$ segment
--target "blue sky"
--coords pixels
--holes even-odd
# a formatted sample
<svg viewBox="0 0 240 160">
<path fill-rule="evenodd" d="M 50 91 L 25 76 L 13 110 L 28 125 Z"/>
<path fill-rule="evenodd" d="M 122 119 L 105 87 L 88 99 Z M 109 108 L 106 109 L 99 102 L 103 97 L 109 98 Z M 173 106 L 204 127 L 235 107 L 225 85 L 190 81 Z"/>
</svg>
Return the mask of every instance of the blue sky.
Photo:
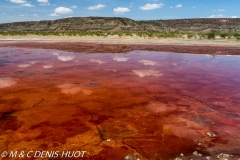
<svg viewBox="0 0 240 160">
<path fill-rule="evenodd" d="M 169 19 L 199 18 L 235 18 L 240 17 L 240 13 L 239 9 L 240 5 L 240 0 L 233 0 L 229 1 L 225 0 L 0 0 L 0 23 L 3 23 L 19 21 L 30 21 L 47 20 L 51 20 L 69 17 L 83 17 L 92 16 L 115 17 L 125 17 L 130 18 L 136 20 L 146 20 Z"/>
</svg>

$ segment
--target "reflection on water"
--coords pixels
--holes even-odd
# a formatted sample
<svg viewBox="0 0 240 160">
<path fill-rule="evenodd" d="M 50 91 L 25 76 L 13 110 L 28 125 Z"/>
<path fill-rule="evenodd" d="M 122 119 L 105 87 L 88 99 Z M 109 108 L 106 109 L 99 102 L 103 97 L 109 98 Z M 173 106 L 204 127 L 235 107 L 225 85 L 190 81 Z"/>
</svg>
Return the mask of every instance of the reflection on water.
<svg viewBox="0 0 240 160">
<path fill-rule="evenodd" d="M 3 78 L 0 78 L 0 88 L 10 87 L 11 86 L 16 84 L 17 83 L 14 79 L 7 77 Z"/>
<path fill-rule="evenodd" d="M 224 159 L 239 158 L 240 149 L 240 73 L 240 56 L 215 56 L 172 53 L 137 51 L 124 54 L 97 54 L 73 53 L 55 50 L 13 48 L 12 47 L 0 48 L 0 111 L 1 115 L 0 124 L 0 151 L 23 150 L 47 150 L 51 151 L 82 150 L 87 150 L 85 159 L 176 159 Z"/>
<path fill-rule="evenodd" d="M 119 62 L 125 62 L 130 58 L 122 57 L 116 57 L 112 59 L 116 61 Z"/>
<path fill-rule="evenodd" d="M 140 77 L 151 76 L 162 76 L 161 72 L 160 74 L 159 71 L 151 70 L 152 69 L 148 69 L 146 70 L 132 70 L 134 73 Z"/>
</svg>

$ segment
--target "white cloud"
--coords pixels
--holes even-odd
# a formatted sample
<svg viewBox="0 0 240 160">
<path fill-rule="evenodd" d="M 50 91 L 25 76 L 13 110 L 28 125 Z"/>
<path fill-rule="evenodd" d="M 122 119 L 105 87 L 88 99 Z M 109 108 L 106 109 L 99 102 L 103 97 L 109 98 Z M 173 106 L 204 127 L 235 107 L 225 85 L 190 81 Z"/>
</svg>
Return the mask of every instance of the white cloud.
<svg viewBox="0 0 240 160">
<path fill-rule="evenodd" d="M 106 7 L 106 5 L 99 4 L 95 6 L 90 6 L 86 9 L 91 10 L 96 10 Z"/>
<path fill-rule="evenodd" d="M 124 7 L 116 7 L 118 8 L 114 8 L 114 10 L 113 10 L 115 14 L 124 14 L 125 12 L 129 12 L 130 10 L 128 8 Z"/>
<path fill-rule="evenodd" d="M 34 7 L 36 6 L 32 5 L 25 0 L 7 0 L 10 1 L 12 3 L 22 4 L 21 5 L 21 6 L 30 7 Z"/>
<path fill-rule="evenodd" d="M 174 8 L 172 7 L 171 5 L 170 9 Z"/>
<path fill-rule="evenodd" d="M 71 8 L 77 8 L 77 6 L 71 6 Z"/>
<path fill-rule="evenodd" d="M 60 14 L 72 14 L 73 13 L 72 9 L 64 7 L 59 7 L 55 9 L 55 13 Z"/>
<path fill-rule="evenodd" d="M 34 14 L 34 16 L 39 16 L 36 14 Z"/>
<path fill-rule="evenodd" d="M 196 6 L 191 7 L 194 8 L 196 8 Z"/>
<path fill-rule="evenodd" d="M 208 17 L 199 17 L 202 18 L 240 18 L 240 17 L 236 16 L 232 16 L 228 17 L 224 15 L 220 14 L 218 15 L 212 15 Z"/>
<path fill-rule="evenodd" d="M 218 10 L 213 10 L 213 12 L 217 12 L 216 11 L 220 12 L 224 12 L 226 10 L 224 9 L 216 9 Z"/>
<path fill-rule="evenodd" d="M 10 2 L 20 4 L 27 3 L 27 1 L 25 0 L 9 0 Z"/>
<path fill-rule="evenodd" d="M 29 7 L 35 7 L 35 6 L 28 3 L 25 3 L 20 6 Z"/>
<path fill-rule="evenodd" d="M 51 4 L 49 3 L 40 3 L 39 5 L 43 6 L 47 6 Z"/>
<path fill-rule="evenodd" d="M 182 6 L 182 4 L 178 4 L 178 6 L 177 4 L 175 8 L 181 8 Z"/>
<path fill-rule="evenodd" d="M 144 5 L 146 6 L 142 6 L 138 9 L 145 10 L 151 10 L 159 8 L 161 8 L 165 5 L 161 3 L 157 4 L 151 4 L 147 3 L 149 4 Z"/>
<path fill-rule="evenodd" d="M 22 17 L 25 15 L 18 15 Z"/>
<path fill-rule="evenodd" d="M 60 16 L 56 13 L 51 13 L 50 16 Z"/>
<path fill-rule="evenodd" d="M 131 8 L 132 7 L 134 3 L 131 3 L 129 7 Z"/>
<path fill-rule="evenodd" d="M 48 0 L 37 0 L 37 2 L 42 3 L 49 3 Z"/>
<path fill-rule="evenodd" d="M 225 17 L 225 16 L 221 14 L 219 15 L 212 15 L 207 18 L 221 18 Z"/>
</svg>

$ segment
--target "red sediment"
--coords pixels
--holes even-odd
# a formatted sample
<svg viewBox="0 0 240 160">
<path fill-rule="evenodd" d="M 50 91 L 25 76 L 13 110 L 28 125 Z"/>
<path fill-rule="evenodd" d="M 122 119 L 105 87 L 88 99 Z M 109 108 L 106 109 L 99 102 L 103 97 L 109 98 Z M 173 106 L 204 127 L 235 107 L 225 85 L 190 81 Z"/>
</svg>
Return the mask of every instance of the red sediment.
<svg viewBox="0 0 240 160">
<path fill-rule="evenodd" d="M 34 49 L 7 47 L 1 47 L 0 52 L 1 72 L 0 81 L 8 84 L 8 79 L 3 78 L 9 77 L 17 83 L 10 86 L 0 88 L 0 110 L 1 116 L 0 121 L 1 151 L 22 150 L 28 151 L 32 150 L 63 151 L 87 151 L 84 159 L 137 159 L 175 159 L 176 157 L 198 159 L 207 156 L 217 157 L 219 153 L 233 154 L 234 158 L 239 157 L 235 151 L 239 151 L 240 135 L 240 112 L 238 104 L 240 104 L 239 71 L 239 56 L 221 56 L 217 57 L 202 55 L 140 51 L 135 51 L 124 54 L 77 54 L 56 50 Z M 22 47 L 50 48 L 60 46 L 54 49 L 62 49 L 68 47 L 69 52 L 76 43 L 52 44 L 42 43 L 40 47 L 35 43 L 24 44 L 16 43 Z M 117 62 L 113 59 L 119 56 L 129 58 L 124 62 Z M 137 49 L 137 45 L 127 46 L 125 52 Z M 32 64 L 26 68 L 19 66 L 21 64 Z M 140 60 L 148 60 L 149 64 L 142 64 Z M 42 68 L 46 64 L 51 64 L 52 68 Z M 100 60 L 105 63 L 97 63 L 100 61 L 90 61 L 91 59 Z M 89 47 L 94 44 L 89 44 L 88 52 L 93 51 Z M 202 157 L 193 153 L 202 153 Z M 122 45 L 112 46 L 117 48 Z M 80 48 L 77 52 L 83 52 Z M 213 134 L 217 136 L 208 136 Z"/>
<path fill-rule="evenodd" d="M 72 42 L 23 42 L 19 42 L 15 41 L 17 42 L 9 42 L 0 44 L 0 46 L 4 47 L 9 46 L 16 47 L 33 48 L 54 49 L 67 51 L 74 52 L 97 53 L 124 53 L 129 52 L 135 50 L 161 51 L 166 52 L 186 53 L 203 54 L 224 55 L 228 54 L 229 55 L 240 55 L 240 47 L 222 46 L 213 46 L 183 45 L 170 45 L 156 44 L 158 45 L 152 44 L 102 44 L 94 43 Z"/>
</svg>

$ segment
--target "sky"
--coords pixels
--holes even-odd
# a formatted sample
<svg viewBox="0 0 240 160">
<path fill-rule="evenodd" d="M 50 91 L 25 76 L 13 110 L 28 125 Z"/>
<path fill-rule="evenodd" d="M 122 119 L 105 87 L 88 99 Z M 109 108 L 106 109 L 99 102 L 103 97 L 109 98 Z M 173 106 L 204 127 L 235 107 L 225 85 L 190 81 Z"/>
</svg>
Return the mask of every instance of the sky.
<svg viewBox="0 0 240 160">
<path fill-rule="evenodd" d="M 205 18 L 236 18 L 240 17 L 240 0 L 0 0 L 0 23 L 16 22 L 23 21 L 53 20 L 58 19 L 70 17 L 87 17 L 91 16 L 106 17 L 124 17 L 129 18 L 135 20 L 148 20 L 171 19 Z"/>
</svg>

